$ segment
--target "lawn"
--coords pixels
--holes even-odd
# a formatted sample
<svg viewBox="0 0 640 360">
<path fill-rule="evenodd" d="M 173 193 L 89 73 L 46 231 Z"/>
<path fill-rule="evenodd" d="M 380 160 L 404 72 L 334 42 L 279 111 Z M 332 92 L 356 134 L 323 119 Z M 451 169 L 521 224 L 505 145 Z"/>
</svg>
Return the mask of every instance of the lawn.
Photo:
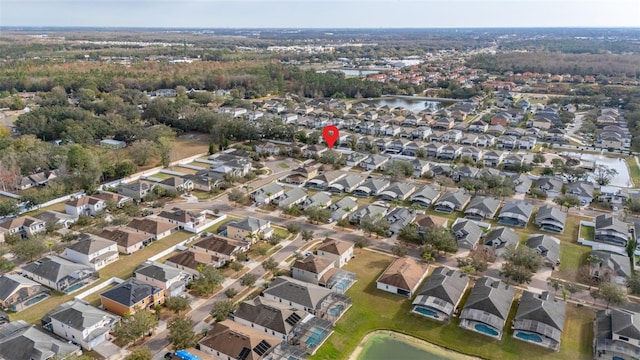
<svg viewBox="0 0 640 360">
<path fill-rule="evenodd" d="M 35 216 L 43 213 L 47 211 L 56 211 L 64 213 L 65 211 L 65 202 L 62 202 L 55 204 L 32 211 L 25 214 L 23 215 Z"/>
<path fill-rule="evenodd" d="M 595 238 L 595 227 L 589 226 L 581 226 L 580 229 L 580 237 L 586 240 L 594 240 Z"/>
<path fill-rule="evenodd" d="M 485 336 L 459 328 L 456 321 L 450 324 L 443 325 L 410 313 L 411 301 L 405 298 L 378 290 L 375 285 L 375 280 L 391 261 L 392 257 L 364 250 L 344 268 L 357 274 L 358 280 L 347 293 L 352 299 L 352 306 L 338 322 L 332 335 L 311 359 L 347 359 L 365 335 L 371 331 L 385 329 L 404 333 L 456 351 L 489 359 L 519 359 L 523 358 L 548 359 L 588 359 L 592 357 L 591 351 L 593 311 L 585 308 L 578 308 L 570 304 L 567 309 L 567 318 L 560 351 L 555 352 L 511 338 L 512 332 L 508 329 L 501 342 L 492 340 Z M 515 313 L 514 308 L 518 302 L 514 302 L 511 315 Z M 512 321 L 508 318 L 507 325 Z"/>
<path fill-rule="evenodd" d="M 210 232 L 214 234 L 217 234 L 218 228 L 232 220 L 237 221 L 241 221 L 242 219 L 238 217 L 227 215 L 226 219 L 223 220 L 211 226 L 204 230 L 204 232 Z"/>
<path fill-rule="evenodd" d="M 287 239 L 289 237 L 290 233 L 285 229 L 281 227 L 275 226 L 273 226 L 274 233 L 278 235 L 283 239 Z"/>
<path fill-rule="evenodd" d="M 130 255 L 120 255 L 120 259 L 100 270 L 100 279 L 93 284 L 94 287 L 112 277 L 117 277 L 123 279 L 131 277 L 135 268 L 146 261 L 152 256 L 194 235 L 184 231 L 179 231 L 169 236 L 154 243 Z M 46 299 L 35 306 L 18 313 L 9 315 L 12 321 L 19 320 L 24 320 L 31 323 L 39 323 L 40 319 L 47 313 L 59 305 L 73 298 L 77 293 L 71 295 L 66 294 L 51 297 Z M 86 288 L 81 291 L 87 291 L 90 288 Z"/>
<path fill-rule="evenodd" d="M 151 177 L 162 180 L 165 180 L 174 177 L 174 175 L 171 175 L 160 171 L 160 172 L 154 174 L 149 177 Z"/>
<path fill-rule="evenodd" d="M 584 263 L 586 259 L 590 253 L 591 249 L 590 247 L 563 242 L 561 243 L 560 264 L 560 272 L 567 271 L 576 270 L 580 268 Z"/>
<path fill-rule="evenodd" d="M 209 144 L 207 140 L 194 138 L 189 138 L 179 137 L 181 138 L 176 138 L 173 144 L 173 148 L 171 154 L 171 161 L 175 161 L 192 156 L 202 153 L 206 153 L 209 148 Z"/>
<path fill-rule="evenodd" d="M 632 183 L 633 182 L 633 187 L 640 186 L 640 169 L 637 164 L 635 155 L 627 158 L 626 161 L 629 168 Z"/>
<path fill-rule="evenodd" d="M 281 163 L 279 163 L 278 166 L 279 167 L 282 169 L 289 169 L 290 167 L 289 165 L 283 162 Z"/>
</svg>

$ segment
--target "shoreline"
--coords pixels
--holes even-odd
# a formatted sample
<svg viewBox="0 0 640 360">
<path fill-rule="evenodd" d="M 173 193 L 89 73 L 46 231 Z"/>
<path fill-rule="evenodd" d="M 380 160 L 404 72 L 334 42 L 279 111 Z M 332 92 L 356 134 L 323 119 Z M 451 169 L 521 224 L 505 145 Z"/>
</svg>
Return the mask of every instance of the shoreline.
<svg viewBox="0 0 640 360">
<path fill-rule="evenodd" d="M 380 335 L 385 335 L 394 338 L 399 339 L 419 348 L 423 349 L 436 355 L 446 357 L 453 360 L 481 360 L 481 358 L 467 355 L 446 348 L 412 336 L 389 330 L 374 330 L 374 331 L 367 333 L 359 343 L 354 351 L 349 355 L 348 360 L 357 360 L 368 342 L 373 336 Z"/>
</svg>

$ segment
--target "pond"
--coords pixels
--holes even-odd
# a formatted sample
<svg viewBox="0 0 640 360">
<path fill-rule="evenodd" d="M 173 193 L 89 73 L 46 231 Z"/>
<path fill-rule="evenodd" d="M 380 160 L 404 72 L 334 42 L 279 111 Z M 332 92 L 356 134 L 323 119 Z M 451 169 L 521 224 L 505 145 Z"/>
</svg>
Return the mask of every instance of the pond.
<svg viewBox="0 0 640 360">
<path fill-rule="evenodd" d="M 405 98 L 391 97 L 385 97 L 380 99 L 366 101 L 367 104 L 373 104 L 377 106 L 383 106 L 387 105 L 391 108 L 399 107 L 400 106 L 412 112 L 417 113 L 426 109 L 438 110 L 451 104 L 449 103 L 437 101 L 428 101 L 420 99 Z"/>
<path fill-rule="evenodd" d="M 595 162 L 596 165 L 602 165 L 617 171 L 617 174 L 612 179 L 609 185 L 612 186 L 627 188 L 631 187 L 630 174 L 626 163 L 624 159 L 620 158 L 607 157 L 602 155 L 573 153 L 574 152 L 567 152 L 566 154 L 573 157 L 577 157 L 585 161 Z"/>
<path fill-rule="evenodd" d="M 458 360 L 475 359 L 475 358 L 458 353 L 409 336 L 391 332 L 377 332 L 366 336 L 362 343 L 349 359 L 352 360 L 377 360 L 400 359 L 418 359 L 441 360 Z"/>
</svg>

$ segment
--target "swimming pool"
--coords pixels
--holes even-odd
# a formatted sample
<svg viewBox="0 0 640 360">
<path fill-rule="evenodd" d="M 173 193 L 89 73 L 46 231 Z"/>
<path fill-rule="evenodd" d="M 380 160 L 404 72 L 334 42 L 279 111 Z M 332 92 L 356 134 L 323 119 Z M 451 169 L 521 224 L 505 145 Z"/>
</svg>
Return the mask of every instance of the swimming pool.
<svg viewBox="0 0 640 360">
<path fill-rule="evenodd" d="M 495 330 L 483 324 L 476 324 L 474 327 L 475 330 L 479 332 L 490 336 L 497 337 L 498 337 L 499 333 Z"/>
<path fill-rule="evenodd" d="M 47 294 L 41 294 L 37 296 L 28 300 L 24 302 L 25 307 L 28 306 L 32 305 L 42 300 L 48 296 Z"/>
<path fill-rule="evenodd" d="M 439 317 L 438 313 L 430 309 L 425 308 L 421 307 L 417 307 L 413 310 L 416 312 L 426 316 L 438 319 Z"/>
<path fill-rule="evenodd" d="M 343 293 L 350 287 L 352 283 L 351 280 L 347 279 L 341 279 L 340 281 L 336 283 L 333 287 L 333 289 L 340 291 L 342 293 Z"/>
<path fill-rule="evenodd" d="M 74 284 L 66 289 L 65 293 L 70 293 L 74 291 L 79 289 L 87 284 L 86 282 L 81 282 Z"/>
<path fill-rule="evenodd" d="M 314 349 L 325 337 L 327 333 L 327 331 L 318 328 L 314 328 L 311 330 L 311 334 L 309 337 L 305 342 L 305 343 L 310 349 Z"/>
<path fill-rule="evenodd" d="M 329 309 L 328 312 L 331 316 L 336 317 L 340 316 L 344 309 L 344 306 L 342 305 L 338 305 L 334 307 Z"/>
<path fill-rule="evenodd" d="M 521 332 L 516 333 L 516 337 L 523 340 L 532 342 L 541 343 L 543 342 L 543 340 L 539 335 Z"/>
</svg>

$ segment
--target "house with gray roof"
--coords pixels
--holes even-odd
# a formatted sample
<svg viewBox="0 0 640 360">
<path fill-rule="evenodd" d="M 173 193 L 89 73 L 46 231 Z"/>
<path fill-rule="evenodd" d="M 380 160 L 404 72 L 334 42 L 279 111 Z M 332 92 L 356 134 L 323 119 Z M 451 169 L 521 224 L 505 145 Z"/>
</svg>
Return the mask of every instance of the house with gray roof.
<svg viewBox="0 0 640 360">
<path fill-rule="evenodd" d="M 413 176 L 417 178 L 419 178 L 429 171 L 431 166 L 429 162 L 423 159 L 415 158 L 409 162 L 411 163 L 411 164 L 413 168 Z"/>
<path fill-rule="evenodd" d="M 540 294 L 524 291 L 519 301 L 517 310 L 513 325 L 513 337 L 519 340 L 526 341 L 539 346 L 558 351 L 560 347 L 561 337 L 564 328 L 564 324 L 566 316 L 566 302 L 555 299 L 554 295 L 547 291 L 545 291 Z"/>
<path fill-rule="evenodd" d="M 376 154 L 372 154 L 366 159 L 362 161 L 359 165 L 363 168 L 369 171 L 375 170 L 380 168 L 386 163 L 389 161 L 390 157 Z"/>
<path fill-rule="evenodd" d="M 238 240 L 244 240 L 254 242 L 259 238 L 269 239 L 274 233 L 270 221 L 252 217 L 247 217 L 241 221 L 227 224 L 227 237 Z"/>
<path fill-rule="evenodd" d="M 307 198 L 307 193 L 305 189 L 296 187 L 288 191 L 273 201 L 282 209 L 286 209 L 290 208 L 295 205 L 298 205 L 304 202 Z"/>
<path fill-rule="evenodd" d="M 630 310 L 622 309 L 597 310 L 594 325 L 594 359 L 634 359 L 640 357 L 640 314 Z"/>
<path fill-rule="evenodd" d="M 193 277 L 191 273 L 172 266 L 150 261 L 148 261 L 134 270 L 134 277 L 141 281 L 161 288 L 165 290 L 165 297 L 178 296 L 183 294 L 187 283 L 191 281 Z"/>
<path fill-rule="evenodd" d="M 96 270 L 98 270 L 119 259 L 117 243 L 113 241 L 93 236 L 84 233 L 80 240 L 66 247 L 64 251 L 64 257 L 74 262 L 83 264 L 91 267 Z"/>
<path fill-rule="evenodd" d="M 322 191 L 327 190 L 330 185 L 341 179 L 347 175 L 347 173 L 343 171 L 334 170 L 330 171 L 327 171 L 306 182 L 305 186 L 313 189 Z"/>
<path fill-rule="evenodd" d="M 81 351 L 80 347 L 50 334 L 22 320 L 19 320 L 0 326 L 0 357 L 4 360 L 48 360 L 57 357 L 64 358 L 70 355 L 80 355 Z"/>
<path fill-rule="evenodd" d="M 430 185 L 425 185 L 416 192 L 410 196 L 410 200 L 412 203 L 425 208 L 429 208 L 440 196 L 440 192 L 436 190 Z"/>
<path fill-rule="evenodd" d="M 391 235 L 399 233 L 400 230 L 407 226 L 411 223 L 416 219 L 416 215 L 415 210 L 404 207 L 396 207 L 385 216 L 390 225 L 389 232 Z"/>
<path fill-rule="evenodd" d="M 387 213 L 389 209 L 385 207 L 374 205 L 363 205 L 359 207 L 354 212 L 350 214 L 349 219 L 350 223 L 359 224 L 362 218 L 369 217 L 375 219 L 377 218 L 382 219 Z"/>
<path fill-rule="evenodd" d="M 595 219 L 595 240 L 601 242 L 618 246 L 625 247 L 627 243 L 631 238 L 629 230 L 629 224 L 624 222 L 613 216 L 608 214 L 597 215 Z"/>
<path fill-rule="evenodd" d="M 38 283 L 23 276 L 16 274 L 3 274 L 0 278 L 0 305 L 3 309 L 18 312 L 43 300 L 50 295 L 50 291 L 46 288 Z"/>
<path fill-rule="evenodd" d="M 581 205 L 585 205 L 589 204 L 593 201 L 594 187 L 593 183 L 586 181 L 577 181 L 572 183 L 567 184 L 566 190 L 566 194 L 575 195 L 580 201 Z"/>
<path fill-rule="evenodd" d="M 456 168 L 453 172 L 451 176 L 454 181 L 460 181 L 464 179 L 470 178 L 474 178 L 478 175 L 479 169 L 474 167 L 466 166 L 463 165 Z"/>
<path fill-rule="evenodd" d="M 493 219 L 497 212 L 499 207 L 500 207 L 501 201 L 496 198 L 487 196 L 475 196 L 465 210 L 464 214 L 466 218 L 481 221 L 485 219 Z"/>
<path fill-rule="evenodd" d="M 533 187 L 542 191 L 546 193 L 548 198 L 554 198 L 562 193 L 563 182 L 560 178 L 544 176 L 539 178 L 534 182 Z"/>
<path fill-rule="evenodd" d="M 524 194 L 528 193 L 531 187 L 533 182 L 532 181 L 527 174 L 514 174 L 510 176 L 510 177 L 515 188 L 514 189 L 516 193 L 520 194 Z"/>
<path fill-rule="evenodd" d="M 630 260 L 628 256 L 602 250 L 592 250 L 591 255 L 599 258 L 601 262 L 591 265 L 592 276 L 597 279 L 605 279 L 609 277 L 618 284 L 623 286 L 626 284 L 626 280 L 632 275 L 633 269 L 630 263 Z"/>
<path fill-rule="evenodd" d="M 467 205 L 470 201 L 471 195 L 461 190 L 450 190 L 440 197 L 435 204 L 434 209 L 436 211 L 450 214 L 455 211 L 462 211 Z"/>
<path fill-rule="evenodd" d="M 42 322 L 44 328 L 63 338 L 80 345 L 84 349 L 91 350 L 100 344 L 108 340 L 109 334 L 113 329 L 116 323 L 120 321 L 120 317 L 99 309 L 80 300 L 72 300 L 61 305 L 56 308 L 43 317 Z"/>
<path fill-rule="evenodd" d="M 487 248 L 495 249 L 497 253 L 501 253 L 504 248 L 509 245 L 518 245 L 519 237 L 514 230 L 508 227 L 498 227 L 493 229 L 488 233 L 485 236 L 483 240 L 483 245 Z"/>
<path fill-rule="evenodd" d="M 142 199 L 152 191 L 155 184 L 152 185 L 142 181 L 139 181 L 128 184 L 124 183 L 119 184 L 116 188 L 117 193 L 124 196 L 128 197 L 136 201 L 140 201 Z"/>
<path fill-rule="evenodd" d="M 94 281 L 98 278 L 98 273 L 92 268 L 86 265 L 73 262 L 55 255 L 51 255 L 38 260 L 22 267 L 21 273 L 25 276 L 53 289 L 62 292 L 70 292 L 80 288 Z"/>
<path fill-rule="evenodd" d="M 266 185 L 250 194 L 250 196 L 256 203 L 258 205 L 268 204 L 279 197 L 284 194 L 284 188 L 280 185 L 274 182 L 273 182 Z"/>
<path fill-rule="evenodd" d="M 558 207 L 546 204 L 539 208 L 534 220 L 534 223 L 542 230 L 550 232 L 559 233 L 563 233 L 567 215 L 567 214 Z"/>
<path fill-rule="evenodd" d="M 331 205 L 332 199 L 330 193 L 321 191 L 304 200 L 300 206 L 303 209 L 316 207 L 325 208 Z"/>
<path fill-rule="evenodd" d="M 528 203 L 523 201 L 508 201 L 504 206 L 500 212 L 498 219 L 499 223 L 506 225 L 520 227 L 526 226 L 532 214 L 534 207 L 532 203 Z"/>
<path fill-rule="evenodd" d="M 554 237 L 542 234 L 534 234 L 529 236 L 525 244 L 536 251 L 543 259 L 544 265 L 552 269 L 553 269 L 560 264 L 560 253 L 561 249 L 560 244 L 560 240 Z"/>
<path fill-rule="evenodd" d="M 353 152 L 346 156 L 346 166 L 352 167 L 357 166 L 369 156 L 368 154 L 359 152 Z"/>
<path fill-rule="evenodd" d="M 386 179 L 380 178 L 373 178 L 368 180 L 358 187 L 353 191 L 353 195 L 359 197 L 378 196 L 386 189 L 390 186 L 390 181 Z"/>
<path fill-rule="evenodd" d="M 407 199 L 415 190 L 416 188 L 415 184 L 407 182 L 398 182 L 393 184 L 387 188 L 379 194 L 380 198 L 388 201 L 403 200 Z"/>
<path fill-rule="evenodd" d="M 426 279 L 412 303 L 412 312 L 440 322 L 449 322 L 453 314 L 460 302 L 470 281 L 468 276 L 455 269 L 450 269 L 442 266 L 435 269 L 430 276 Z"/>
<path fill-rule="evenodd" d="M 459 218 L 453 225 L 451 229 L 455 238 L 459 248 L 470 249 L 474 249 L 476 245 L 482 236 L 483 233 L 481 228 L 473 221 Z"/>
<path fill-rule="evenodd" d="M 327 191 L 333 194 L 350 193 L 354 191 L 358 187 L 362 185 L 367 179 L 365 176 L 357 174 L 352 174 L 350 173 L 328 186 Z"/>
<path fill-rule="evenodd" d="M 241 302 L 231 316 L 234 322 L 257 330 L 279 338 L 283 340 L 288 340 L 294 335 L 293 331 L 296 326 L 307 321 L 314 316 L 306 312 L 281 303 L 268 300 L 263 297 L 257 297 L 251 300 Z"/>
<path fill-rule="evenodd" d="M 358 207 L 357 201 L 356 197 L 347 196 L 337 201 L 328 207 L 332 212 L 330 221 L 339 221 L 345 218 L 355 211 Z"/>
<path fill-rule="evenodd" d="M 477 280 L 468 298 L 460 315 L 460 327 L 501 340 L 505 324 L 513 299 L 515 293 L 514 288 L 506 284 L 501 281 L 486 277 Z"/>
</svg>

